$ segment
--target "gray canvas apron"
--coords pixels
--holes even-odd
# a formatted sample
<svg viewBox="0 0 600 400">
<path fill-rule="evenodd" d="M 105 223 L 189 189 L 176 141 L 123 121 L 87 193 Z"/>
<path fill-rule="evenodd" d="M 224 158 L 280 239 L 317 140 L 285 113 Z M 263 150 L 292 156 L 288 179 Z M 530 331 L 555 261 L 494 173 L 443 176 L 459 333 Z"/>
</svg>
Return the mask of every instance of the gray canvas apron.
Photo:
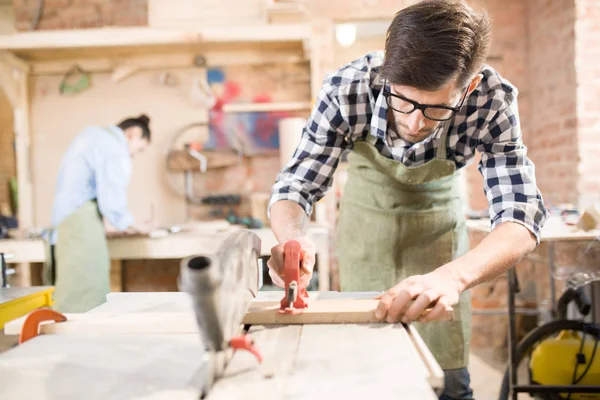
<svg viewBox="0 0 600 400">
<path fill-rule="evenodd" d="M 342 198 L 336 248 L 338 253 L 341 291 L 385 291 L 409 276 L 428 273 L 460 256 L 468 251 L 468 238 L 461 206 L 459 182 L 455 173 L 455 164 L 445 158 L 447 129 L 444 127 L 439 148 L 434 159 L 418 167 L 409 167 L 381 155 L 374 146 L 375 138 L 369 134 L 368 142 L 358 141 L 349 157 L 348 178 Z M 467 367 L 471 329 L 470 293 L 465 291 L 454 308 L 453 321 L 443 322 L 413 323 L 443 369 Z"/>
</svg>

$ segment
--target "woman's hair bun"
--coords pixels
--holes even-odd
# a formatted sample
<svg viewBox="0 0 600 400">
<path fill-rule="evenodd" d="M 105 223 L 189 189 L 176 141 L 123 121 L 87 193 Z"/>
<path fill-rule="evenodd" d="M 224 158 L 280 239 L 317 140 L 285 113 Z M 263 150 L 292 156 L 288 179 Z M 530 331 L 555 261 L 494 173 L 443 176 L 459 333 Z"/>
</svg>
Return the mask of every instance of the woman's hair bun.
<svg viewBox="0 0 600 400">
<path fill-rule="evenodd" d="M 150 121 L 150 119 L 147 115 L 143 114 L 137 118 L 139 122 L 144 123 L 142 124 L 148 125 Z"/>
</svg>

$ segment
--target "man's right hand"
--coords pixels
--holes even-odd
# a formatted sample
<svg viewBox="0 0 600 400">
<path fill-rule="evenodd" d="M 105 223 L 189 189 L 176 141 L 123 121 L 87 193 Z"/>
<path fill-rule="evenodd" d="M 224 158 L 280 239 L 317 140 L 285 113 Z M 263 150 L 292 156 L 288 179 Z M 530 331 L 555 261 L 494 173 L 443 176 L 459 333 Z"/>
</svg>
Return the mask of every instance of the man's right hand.
<svg viewBox="0 0 600 400">
<path fill-rule="evenodd" d="M 300 256 L 300 281 L 299 283 L 300 289 L 307 287 L 310 281 L 315 263 L 315 257 L 316 251 L 313 243 L 306 235 L 292 239 L 299 242 L 302 250 Z M 282 278 L 284 267 L 284 243 L 277 245 L 271 249 L 271 256 L 267 264 L 269 270 L 269 274 L 273 282 L 276 286 L 283 287 L 285 286 Z"/>
</svg>

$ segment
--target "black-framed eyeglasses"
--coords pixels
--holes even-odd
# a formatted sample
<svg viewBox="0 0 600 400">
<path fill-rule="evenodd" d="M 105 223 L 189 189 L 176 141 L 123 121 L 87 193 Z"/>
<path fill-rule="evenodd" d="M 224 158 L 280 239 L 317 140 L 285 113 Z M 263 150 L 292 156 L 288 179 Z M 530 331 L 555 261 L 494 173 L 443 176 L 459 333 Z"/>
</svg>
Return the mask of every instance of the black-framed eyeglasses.
<svg viewBox="0 0 600 400">
<path fill-rule="evenodd" d="M 402 114 L 409 114 L 413 112 L 417 109 L 421 110 L 424 116 L 430 120 L 439 121 L 446 121 L 452 118 L 461 108 L 468 92 L 468 86 L 465 90 L 459 105 L 455 107 L 421 104 L 397 94 L 392 93 L 388 88 L 388 82 L 384 80 L 384 87 L 383 91 L 388 107 Z M 393 104 L 393 98 L 399 99 Z"/>
</svg>

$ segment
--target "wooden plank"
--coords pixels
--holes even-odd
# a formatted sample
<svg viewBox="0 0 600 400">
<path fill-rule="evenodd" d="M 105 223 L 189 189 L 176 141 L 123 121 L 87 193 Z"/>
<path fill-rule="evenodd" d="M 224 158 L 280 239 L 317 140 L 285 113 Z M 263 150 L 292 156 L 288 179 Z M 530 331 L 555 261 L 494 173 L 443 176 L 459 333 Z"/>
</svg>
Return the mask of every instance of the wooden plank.
<svg viewBox="0 0 600 400">
<path fill-rule="evenodd" d="M 98 313 L 65 313 L 67 321 L 59 323 L 50 322 L 40 325 L 40 332 L 44 334 L 162 334 L 200 334 L 193 312 L 181 313 Z M 19 335 L 25 317 L 12 321 L 5 325 L 5 335 Z"/>
<path fill-rule="evenodd" d="M 41 332 L 47 334 L 74 333 L 108 333 L 131 334 L 159 333 L 164 334 L 199 333 L 193 311 L 187 312 L 157 313 L 81 313 L 65 314 L 67 322 L 43 324 L 40 328 Z M 309 306 L 302 314 L 297 315 L 279 314 L 279 301 L 253 301 L 242 323 L 255 325 L 304 324 L 335 324 L 358 323 L 376 323 L 374 312 L 379 301 L 371 299 L 341 299 L 323 300 L 315 299 L 310 301 Z M 6 325 L 5 334 L 19 334 L 24 318 L 20 318 Z"/>
<path fill-rule="evenodd" d="M 358 323 L 373 323 L 378 322 L 374 315 L 375 310 L 380 300 L 368 299 L 333 299 L 329 300 L 321 299 L 310 299 L 308 308 L 302 313 L 297 315 L 292 315 L 279 313 L 280 306 L 279 301 L 275 302 L 253 302 L 244 319 L 244 324 L 268 325 L 273 324 L 335 324 Z"/>
<path fill-rule="evenodd" d="M 152 399 L 197 400 L 199 392 L 199 371 L 206 361 L 204 347 L 198 335 L 148 335 L 144 336 L 118 335 L 109 336 L 95 335 L 71 335 L 67 336 L 40 336 L 0 355 L 0 399 L 47 399 L 78 400 L 84 398 L 107 399 Z"/>
<path fill-rule="evenodd" d="M 221 43 L 226 42 L 271 42 L 302 41 L 310 36 L 310 26 L 303 24 L 244 26 L 228 27 L 210 27 L 199 29 L 164 29 L 144 27 L 110 27 L 66 30 L 24 32 L 4 35 L 0 35 L 0 50 L 51 49 L 112 47 L 158 45 L 187 44 L 209 42 Z"/>
<path fill-rule="evenodd" d="M 443 388 L 444 382 L 444 373 L 437 361 L 413 325 L 405 325 L 407 333 L 413 344 L 415 350 L 422 361 L 427 371 L 426 377 L 428 381 L 433 388 Z"/>
</svg>

